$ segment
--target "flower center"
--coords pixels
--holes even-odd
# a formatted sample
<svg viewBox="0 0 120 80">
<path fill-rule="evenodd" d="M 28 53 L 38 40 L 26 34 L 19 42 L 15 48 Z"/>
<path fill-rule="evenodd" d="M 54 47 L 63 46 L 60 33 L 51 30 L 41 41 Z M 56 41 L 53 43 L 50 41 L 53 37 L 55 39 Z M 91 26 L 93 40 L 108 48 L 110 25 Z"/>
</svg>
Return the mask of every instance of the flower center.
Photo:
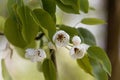
<svg viewBox="0 0 120 80">
<path fill-rule="evenodd" d="M 41 51 L 37 51 L 37 55 L 41 57 L 40 52 Z"/>
<path fill-rule="evenodd" d="M 63 34 L 59 34 L 57 38 L 58 41 L 62 42 L 65 37 Z"/>
<path fill-rule="evenodd" d="M 81 52 L 78 48 L 74 48 L 75 54 L 79 54 Z"/>
</svg>

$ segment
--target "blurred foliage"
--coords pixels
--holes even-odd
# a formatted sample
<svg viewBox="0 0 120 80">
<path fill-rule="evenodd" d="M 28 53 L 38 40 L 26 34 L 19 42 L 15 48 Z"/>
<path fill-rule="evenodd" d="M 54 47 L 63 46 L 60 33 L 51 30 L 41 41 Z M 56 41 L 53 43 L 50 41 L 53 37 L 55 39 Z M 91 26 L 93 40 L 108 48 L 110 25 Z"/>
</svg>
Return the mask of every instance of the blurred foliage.
<svg viewBox="0 0 120 80">
<path fill-rule="evenodd" d="M 2 75 L 3 73 L 4 80 L 12 80 L 12 79 L 7 69 L 5 62 L 5 60 L 1 60 L 2 68 Z"/>
</svg>

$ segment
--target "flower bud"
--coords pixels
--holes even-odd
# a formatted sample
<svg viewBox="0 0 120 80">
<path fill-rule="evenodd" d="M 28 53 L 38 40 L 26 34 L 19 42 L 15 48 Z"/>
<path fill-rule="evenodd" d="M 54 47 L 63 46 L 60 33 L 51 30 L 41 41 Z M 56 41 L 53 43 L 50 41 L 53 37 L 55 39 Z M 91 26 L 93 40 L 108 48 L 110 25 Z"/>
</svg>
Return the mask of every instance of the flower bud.
<svg viewBox="0 0 120 80">
<path fill-rule="evenodd" d="M 78 36 L 74 36 L 72 39 L 73 44 L 76 45 L 80 45 L 81 41 L 80 37 Z"/>
</svg>

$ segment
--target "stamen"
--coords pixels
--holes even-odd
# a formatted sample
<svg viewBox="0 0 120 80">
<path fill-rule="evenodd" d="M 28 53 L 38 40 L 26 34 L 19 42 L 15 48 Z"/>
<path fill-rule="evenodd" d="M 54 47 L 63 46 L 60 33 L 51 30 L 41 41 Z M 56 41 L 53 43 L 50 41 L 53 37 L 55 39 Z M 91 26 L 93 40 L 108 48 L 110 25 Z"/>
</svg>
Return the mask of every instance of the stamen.
<svg viewBox="0 0 120 80">
<path fill-rule="evenodd" d="M 79 54 L 80 52 L 81 51 L 77 48 L 74 48 L 75 54 Z"/>
<path fill-rule="evenodd" d="M 63 34 L 59 34 L 57 38 L 58 41 L 62 42 L 65 37 Z"/>
</svg>

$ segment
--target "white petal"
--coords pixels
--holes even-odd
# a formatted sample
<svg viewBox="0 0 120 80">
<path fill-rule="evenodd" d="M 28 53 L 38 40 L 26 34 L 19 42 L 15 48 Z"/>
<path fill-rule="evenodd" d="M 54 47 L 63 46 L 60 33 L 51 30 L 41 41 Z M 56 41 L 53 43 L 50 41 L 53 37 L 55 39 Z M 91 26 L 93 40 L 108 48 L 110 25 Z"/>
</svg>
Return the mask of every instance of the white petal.
<svg viewBox="0 0 120 80">
<path fill-rule="evenodd" d="M 27 52 L 25 53 L 30 53 L 35 51 L 35 49 L 33 49 L 30 48 L 25 50 Z"/>
<path fill-rule="evenodd" d="M 73 44 L 76 45 L 80 45 L 81 41 L 80 37 L 78 36 L 74 36 L 72 39 Z"/>
<path fill-rule="evenodd" d="M 85 52 L 87 51 L 90 46 L 86 44 L 80 44 L 81 47 L 84 48 Z"/>
<path fill-rule="evenodd" d="M 30 58 L 31 62 L 37 62 L 38 56 L 34 55 L 36 56 Z"/>
<path fill-rule="evenodd" d="M 33 49 L 26 49 L 25 57 L 27 58 L 31 58 L 35 56 L 35 50 Z"/>
</svg>

